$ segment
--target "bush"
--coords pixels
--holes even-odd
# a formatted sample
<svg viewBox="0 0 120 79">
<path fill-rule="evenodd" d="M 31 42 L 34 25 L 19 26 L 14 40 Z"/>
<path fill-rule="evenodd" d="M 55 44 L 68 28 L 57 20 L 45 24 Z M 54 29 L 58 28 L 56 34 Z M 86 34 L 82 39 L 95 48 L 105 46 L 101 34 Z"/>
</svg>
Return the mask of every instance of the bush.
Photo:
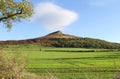
<svg viewBox="0 0 120 79">
<path fill-rule="evenodd" d="M 34 79 L 38 79 L 36 75 L 31 73 L 28 73 L 25 68 L 26 63 L 26 59 L 22 57 L 15 55 L 10 57 L 9 55 L 9 57 L 5 55 L 3 50 L 0 50 L 0 79 L 30 79 L 30 78 Z"/>
</svg>

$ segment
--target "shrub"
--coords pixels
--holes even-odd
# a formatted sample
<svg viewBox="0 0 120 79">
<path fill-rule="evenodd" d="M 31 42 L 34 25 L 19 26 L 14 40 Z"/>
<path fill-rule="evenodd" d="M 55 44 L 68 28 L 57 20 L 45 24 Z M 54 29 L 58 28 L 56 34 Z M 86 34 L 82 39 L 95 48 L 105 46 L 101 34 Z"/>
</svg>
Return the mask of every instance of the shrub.
<svg viewBox="0 0 120 79">
<path fill-rule="evenodd" d="M 30 78 L 34 79 L 38 79 L 36 75 L 31 73 L 28 73 L 25 68 L 26 63 L 26 59 L 22 57 L 16 55 L 12 56 L 7 56 L 5 55 L 3 50 L 0 50 L 0 79 L 30 79 Z"/>
</svg>

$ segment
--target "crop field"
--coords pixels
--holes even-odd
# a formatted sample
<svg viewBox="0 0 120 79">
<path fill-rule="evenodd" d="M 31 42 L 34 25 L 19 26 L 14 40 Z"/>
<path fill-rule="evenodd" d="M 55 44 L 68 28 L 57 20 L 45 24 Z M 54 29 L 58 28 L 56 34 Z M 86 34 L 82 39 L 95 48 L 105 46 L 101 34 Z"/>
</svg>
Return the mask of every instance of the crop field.
<svg viewBox="0 0 120 79">
<path fill-rule="evenodd" d="M 94 49 L 76 48 L 58 48 L 42 47 L 38 45 L 25 45 L 21 46 L 7 46 L 2 49 L 8 53 L 6 54 L 10 55 L 14 53 L 19 53 L 27 57 L 27 67 L 26 67 L 29 72 L 33 72 L 39 75 L 45 75 L 43 76 L 51 75 L 55 76 L 59 79 L 115 79 L 116 76 L 119 76 L 120 72 L 120 51 L 111 49 Z"/>
</svg>

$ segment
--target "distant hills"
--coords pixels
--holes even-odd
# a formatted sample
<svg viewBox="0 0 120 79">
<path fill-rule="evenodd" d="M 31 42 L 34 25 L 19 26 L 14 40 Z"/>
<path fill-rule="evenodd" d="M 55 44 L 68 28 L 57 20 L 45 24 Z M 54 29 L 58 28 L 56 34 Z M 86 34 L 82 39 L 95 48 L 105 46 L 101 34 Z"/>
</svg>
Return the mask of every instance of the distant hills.
<svg viewBox="0 0 120 79">
<path fill-rule="evenodd" d="M 113 49 L 120 49 L 120 44 L 118 43 L 114 43 L 98 39 L 89 38 L 85 38 L 72 35 L 67 34 L 63 34 L 61 31 L 57 31 L 52 33 L 51 33 L 45 36 L 31 39 L 21 40 L 14 40 L 4 41 L 0 41 L 0 45 L 2 46 L 7 45 L 14 45 L 29 44 L 37 44 L 43 46 L 58 47 L 73 47 L 80 48 L 78 47 L 83 48 L 98 48 Z"/>
</svg>

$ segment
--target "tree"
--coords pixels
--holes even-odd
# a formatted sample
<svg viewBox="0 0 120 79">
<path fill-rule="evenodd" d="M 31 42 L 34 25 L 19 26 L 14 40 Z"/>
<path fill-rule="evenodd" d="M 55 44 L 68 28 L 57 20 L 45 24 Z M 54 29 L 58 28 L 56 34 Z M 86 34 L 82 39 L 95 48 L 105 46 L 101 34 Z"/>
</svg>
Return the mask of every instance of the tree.
<svg viewBox="0 0 120 79">
<path fill-rule="evenodd" d="M 11 28 L 12 27 L 12 23 L 15 22 L 19 22 L 23 19 L 29 18 L 33 13 L 33 8 L 32 3 L 28 0 L 20 0 L 22 1 L 18 0 L 0 0 L 0 22 L 4 24 L 6 24 L 4 25 L 8 28 Z"/>
</svg>

